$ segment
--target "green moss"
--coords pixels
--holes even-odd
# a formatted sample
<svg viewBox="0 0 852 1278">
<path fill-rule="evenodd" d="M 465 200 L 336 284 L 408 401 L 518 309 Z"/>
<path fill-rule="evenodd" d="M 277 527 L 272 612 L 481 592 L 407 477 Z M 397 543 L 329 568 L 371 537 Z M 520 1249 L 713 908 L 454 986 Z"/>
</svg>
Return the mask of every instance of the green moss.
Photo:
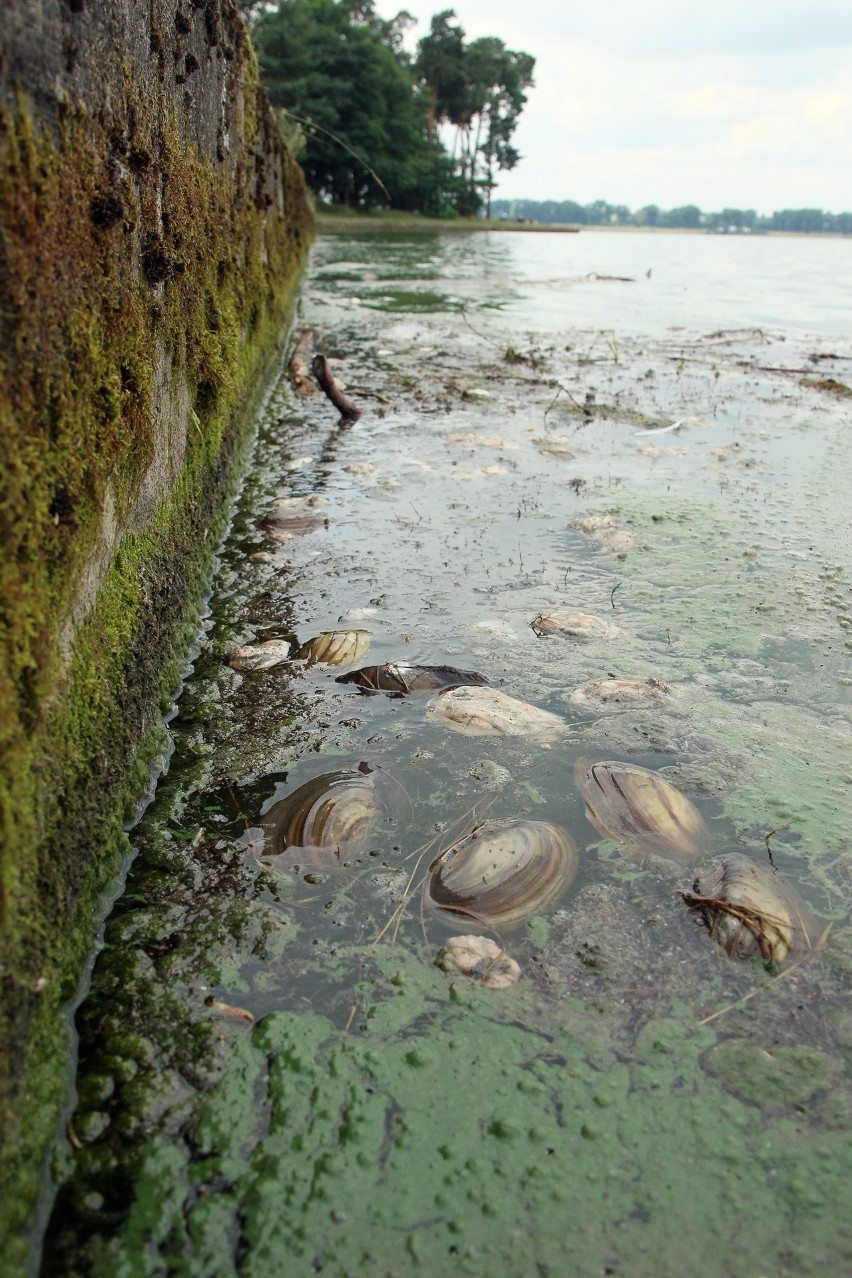
<svg viewBox="0 0 852 1278">
<path fill-rule="evenodd" d="M 128 847 L 120 822 L 142 790 L 160 738 L 159 707 L 177 682 L 180 656 L 187 648 L 245 427 L 287 316 L 311 230 L 301 177 L 285 153 L 285 209 L 269 207 L 253 155 L 231 173 L 186 145 L 164 104 L 126 73 L 115 91 L 115 119 L 96 118 L 79 109 L 62 109 L 56 136 L 35 128 L 23 92 L 14 111 L 0 110 L 0 419 L 3 447 L 0 463 L 0 639 L 0 968 L 3 1053 L 0 1057 L 0 1123 L 6 1136 L 2 1172 L 17 1184 L 4 1225 L 17 1239 L 10 1257 L 23 1263 L 22 1227 L 31 1210 L 41 1158 L 64 1095 L 67 1044 L 58 1012 L 75 985 L 90 942 L 98 895 Z M 269 112 L 257 91 L 256 67 L 244 49 L 246 137 L 260 149 L 268 144 Z M 161 474 L 146 508 L 138 507 L 139 491 L 153 462 Z M 165 461 L 159 455 L 170 436 L 176 443 Z"/>
</svg>

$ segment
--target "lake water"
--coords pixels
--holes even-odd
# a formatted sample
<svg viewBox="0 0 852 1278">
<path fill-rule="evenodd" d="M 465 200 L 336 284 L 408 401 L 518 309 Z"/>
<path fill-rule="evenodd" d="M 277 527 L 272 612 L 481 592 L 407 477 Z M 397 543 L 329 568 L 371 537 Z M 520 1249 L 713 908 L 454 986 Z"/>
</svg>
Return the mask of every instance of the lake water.
<svg viewBox="0 0 852 1278">
<path fill-rule="evenodd" d="M 844 329 L 848 242 L 583 232 L 579 235 L 507 234 L 325 237 L 316 245 L 299 302 L 297 328 L 310 323 L 363 417 L 341 424 L 324 397 L 296 398 L 283 370 L 259 419 L 257 446 L 221 557 L 197 658 L 178 703 L 169 769 L 133 838 L 136 854 L 78 1017 L 78 1104 L 56 1161 L 59 1192 L 46 1239 L 45 1275 L 461 1274 L 683 1276 L 701 1254 L 705 1278 L 764 1273 L 834 1275 L 849 1268 L 850 972 L 850 474 L 852 470 L 852 346 Z M 492 936 L 521 967 L 518 983 L 500 990 L 441 968 L 441 952 L 462 928 L 429 905 L 428 866 L 484 821 L 547 821 L 577 850 L 578 872 L 563 894 L 511 925 L 481 929 L 471 909 L 463 928 Z M 359 662 L 452 665 L 553 716 L 559 730 L 542 736 L 468 736 L 436 714 L 432 693 L 366 694 L 297 654 L 318 633 L 366 630 L 370 646 Z M 773 883 L 780 872 L 813 914 L 808 945 L 779 968 L 728 958 L 681 896 L 728 855 L 747 855 Z M 270 831 L 298 787 L 337 772 L 387 779 L 388 803 L 363 844 L 324 856 L 284 847 Z M 591 821 L 584 778 L 601 762 L 646 768 L 687 798 L 702 826 L 694 841 L 620 837 Z M 236 644 L 289 636 L 295 656 L 266 672 L 242 673 L 228 663 Z M 591 639 L 542 634 L 541 618 L 579 609 L 600 619 Z M 639 685 L 639 700 L 600 702 L 596 685 L 613 677 Z"/>
</svg>

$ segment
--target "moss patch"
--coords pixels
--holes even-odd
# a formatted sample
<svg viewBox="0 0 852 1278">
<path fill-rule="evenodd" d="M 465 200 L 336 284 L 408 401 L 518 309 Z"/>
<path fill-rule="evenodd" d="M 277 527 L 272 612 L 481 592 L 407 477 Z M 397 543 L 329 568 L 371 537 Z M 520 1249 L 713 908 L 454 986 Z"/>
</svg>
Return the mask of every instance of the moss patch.
<svg viewBox="0 0 852 1278">
<path fill-rule="evenodd" d="M 160 711 L 174 688 L 222 519 L 222 504 L 244 429 L 282 330 L 311 231 L 301 176 L 279 145 L 284 181 L 278 204 L 268 193 L 262 154 L 277 147 L 249 53 L 232 70 L 245 76 L 245 158 L 232 170 L 205 158 L 184 140 L 163 98 L 123 69 L 109 118 L 65 105 L 55 135 L 36 127 L 23 91 L 14 110 L 0 110 L 0 414 L 4 447 L 0 459 L 0 637 L 0 903 L 3 1054 L 0 1058 L 0 1120 L 6 1139 L 2 1177 L 17 1180 L 3 1226 L 19 1239 L 12 1263 L 23 1259 L 20 1231 L 32 1207 L 40 1156 L 53 1130 L 64 1089 L 65 1039 L 57 1013 L 75 985 L 90 938 L 97 896 L 127 848 L 121 823 L 141 791 L 158 740 Z"/>
</svg>

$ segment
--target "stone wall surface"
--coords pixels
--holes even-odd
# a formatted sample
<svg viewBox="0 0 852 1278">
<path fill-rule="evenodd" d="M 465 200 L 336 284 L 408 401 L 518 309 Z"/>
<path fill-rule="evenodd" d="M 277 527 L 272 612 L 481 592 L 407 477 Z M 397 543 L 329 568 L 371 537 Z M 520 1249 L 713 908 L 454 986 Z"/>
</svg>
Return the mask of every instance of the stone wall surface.
<svg viewBox="0 0 852 1278">
<path fill-rule="evenodd" d="M 248 421 L 281 336 L 313 227 L 302 177 L 281 140 L 234 0 L 6 0 L 0 34 L 0 834 L 0 1125 L 3 1135 L 0 1236 L 10 1273 L 26 1267 L 32 1215 L 67 1088 L 68 1037 L 62 1013 L 91 947 L 98 895 L 127 852 L 122 824 L 142 792 L 198 604 Z"/>
</svg>

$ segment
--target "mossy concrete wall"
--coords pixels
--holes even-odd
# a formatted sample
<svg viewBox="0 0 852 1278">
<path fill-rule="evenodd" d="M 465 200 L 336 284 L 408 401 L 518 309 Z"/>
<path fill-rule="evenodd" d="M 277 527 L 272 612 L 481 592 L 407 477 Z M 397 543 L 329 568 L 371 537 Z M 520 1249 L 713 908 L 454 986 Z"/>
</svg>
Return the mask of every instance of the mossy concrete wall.
<svg viewBox="0 0 852 1278">
<path fill-rule="evenodd" d="M 121 824 L 140 794 L 205 577 L 239 443 L 281 335 L 312 228 L 302 177 L 280 140 L 234 0 L 10 0 L 0 35 L 0 640 L 0 1123 L 3 1135 L 2 1217 L 21 1249 L 4 1252 L 20 1260 L 44 1158 L 64 1100 L 68 1045 L 60 1017 L 92 942 L 97 893 L 118 867 L 126 843 Z"/>
</svg>

